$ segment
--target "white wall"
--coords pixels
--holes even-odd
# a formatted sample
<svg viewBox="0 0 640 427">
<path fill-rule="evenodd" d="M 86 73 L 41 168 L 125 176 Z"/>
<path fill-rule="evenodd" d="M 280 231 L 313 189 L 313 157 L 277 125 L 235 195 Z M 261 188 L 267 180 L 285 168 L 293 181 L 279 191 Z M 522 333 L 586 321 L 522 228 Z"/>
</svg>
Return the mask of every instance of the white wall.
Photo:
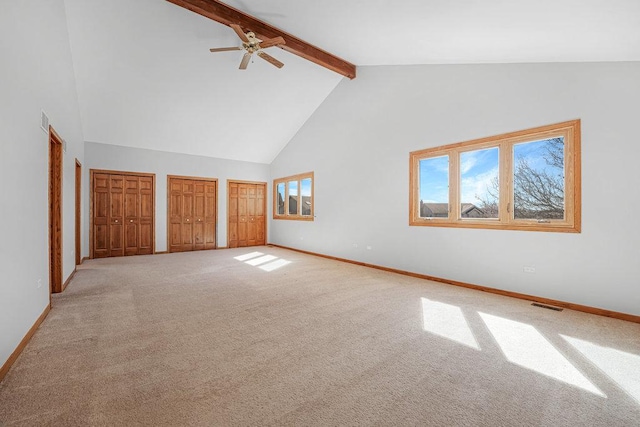
<svg viewBox="0 0 640 427">
<path fill-rule="evenodd" d="M 342 81 L 272 164 L 272 178 L 310 171 L 315 171 L 315 222 L 271 220 L 271 242 L 321 253 L 464 282 L 640 315 L 640 282 L 637 215 L 640 210 L 638 159 L 638 101 L 640 97 L 640 63 L 579 63 L 570 64 L 543 64 L 359 67 L 357 80 Z M 441 228 L 408 226 L 409 151 L 421 149 L 574 119 L 582 118 L 582 234 Z M 523 273 L 523 266 L 536 266 L 536 274 Z"/>
<path fill-rule="evenodd" d="M 119 171 L 152 173 L 156 174 L 156 195 L 155 214 L 156 252 L 167 251 L 167 175 L 175 175 L 218 178 L 218 212 L 217 243 L 218 247 L 227 247 L 227 179 L 265 182 L 269 181 L 269 165 L 191 155 L 86 142 L 85 147 L 86 166 L 84 179 L 86 183 L 83 198 L 89 200 L 89 169 L 102 169 Z M 89 255 L 89 220 L 85 225 L 86 245 L 85 256 Z M 89 201 L 85 206 L 84 216 L 89 219 Z"/>
<path fill-rule="evenodd" d="M 48 135 L 39 128 L 41 108 L 49 115 L 53 128 L 67 141 L 67 150 L 63 159 L 63 281 L 73 272 L 75 261 L 75 241 L 74 216 L 75 158 L 83 161 L 83 140 L 63 0 L 22 0 L 18 1 L 1 1 L 0 8 L 0 126 L 1 131 L 0 180 L 2 185 L 0 233 L 3 239 L 0 251 L 0 367 L 6 361 L 49 302 L 48 241 Z"/>
</svg>

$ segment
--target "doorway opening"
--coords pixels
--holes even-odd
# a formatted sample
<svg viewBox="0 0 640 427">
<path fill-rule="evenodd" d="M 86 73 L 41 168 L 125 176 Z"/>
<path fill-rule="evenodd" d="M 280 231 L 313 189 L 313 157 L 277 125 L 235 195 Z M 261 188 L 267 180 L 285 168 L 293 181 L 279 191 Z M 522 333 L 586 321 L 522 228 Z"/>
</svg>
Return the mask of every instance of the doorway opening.
<svg viewBox="0 0 640 427">
<path fill-rule="evenodd" d="M 49 261 L 50 293 L 57 293 L 62 292 L 62 182 L 62 162 L 63 140 L 50 125 L 49 130 Z"/>
<path fill-rule="evenodd" d="M 82 169 L 82 165 L 76 158 L 75 163 L 75 266 L 82 264 L 81 247 L 81 189 Z"/>
</svg>

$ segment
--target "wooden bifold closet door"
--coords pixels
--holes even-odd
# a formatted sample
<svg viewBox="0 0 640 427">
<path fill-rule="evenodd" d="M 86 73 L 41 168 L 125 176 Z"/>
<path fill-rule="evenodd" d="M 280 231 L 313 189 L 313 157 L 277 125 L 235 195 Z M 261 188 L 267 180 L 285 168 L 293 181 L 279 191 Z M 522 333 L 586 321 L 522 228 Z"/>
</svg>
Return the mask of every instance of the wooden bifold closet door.
<svg viewBox="0 0 640 427">
<path fill-rule="evenodd" d="M 228 181 L 228 247 L 233 248 L 240 247 L 264 245 L 266 242 L 266 223 L 265 219 L 266 203 L 266 183 L 243 182 L 237 181 Z"/>
<path fill-rule="evenodd" d="M 91 170 L 92 201 L 92 257 L 96 258 L 150 254 L 154 253 L 154 200 L 155 176 L 151 174 L 138 174 L 125 172 L 97 171 Z"/>
<path fill-rule="evenodd" d="M 178 252 L 211 249 L 216 248 L 217 197 L 217 179 L 188 177 L 168 176 L 168 228 L 169 252 Z"/>
</svg>

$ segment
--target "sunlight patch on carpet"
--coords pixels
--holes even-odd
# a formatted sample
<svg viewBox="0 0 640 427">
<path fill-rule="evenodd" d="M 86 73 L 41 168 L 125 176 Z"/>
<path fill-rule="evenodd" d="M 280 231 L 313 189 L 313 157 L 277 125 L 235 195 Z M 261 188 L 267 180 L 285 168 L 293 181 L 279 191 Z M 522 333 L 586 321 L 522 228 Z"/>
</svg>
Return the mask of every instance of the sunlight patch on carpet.
<svg viewBox="0 0 640 427">
<path fill-rule="evenodd" d="M 436 301 L 432 301 L 424 297 L 420 299 L 422 300 L 423 325 L 423 329 L 428 332 L 478 350 L 481 350 L 461 309 L 456 306 Z"/>
<path fill-rule="evenodd" d="M 246 261 L 245 262 L 245 263 L 253 266 L 257 266 L 274 260 L 278 258 L 277 257 L 272 255 L 266 255 Z"/>
<path fill-rule="evenodd" d="M 598 345 L 591 342 L 563 335 L 559 335 L 584 356 L 640 404 L 640 356 L 613 348 Z"/>
<path fill-rule="evenodd" d="M 261 253 L 262 252 L 252 252 L 247 254 L 246 254 L 235 257 L 233 258 L 236 260 L 241 261 L 245 261 L 265 254 Z"/>
<path fill-rule="evenodd" d="M 277 259 L 277 260 L 261 266 L 259 268 L 265 271 L 270 272 L 280 268 L 291 263 L 292 262 L 284 259 Z"/>
<path fill-rule="evenodd" d="M 607 397 L 594 385 L 574 366 L 533 326 L 523 323 L 479 312 L 482 319 L 500 347 L 506 358 L 512 363 L 590 392 L 601 397 Z"/>
</svg>

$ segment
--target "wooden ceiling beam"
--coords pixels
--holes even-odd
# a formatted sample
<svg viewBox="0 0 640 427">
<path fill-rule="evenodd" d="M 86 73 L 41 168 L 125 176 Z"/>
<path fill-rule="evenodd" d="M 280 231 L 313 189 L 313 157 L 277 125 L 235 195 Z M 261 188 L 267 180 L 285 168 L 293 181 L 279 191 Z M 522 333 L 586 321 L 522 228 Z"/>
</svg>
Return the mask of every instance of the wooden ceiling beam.
<svg viewBox="0 0 640 427">
<path fill-rule="evenodd" d="M 251 31 L 255 33 L 258 38 L 264 39 L 282 36 L 287 44 L 278 47 L 347 77 L 353 80 L 356 76 L 356 66 L 332 54 L 310 44 L 292 35 L 228 5 L 216 0 L 166 0 L 172 3 L 228 26 L 232 24 L 239 24 L 246 32 Z"/>
</svg>

